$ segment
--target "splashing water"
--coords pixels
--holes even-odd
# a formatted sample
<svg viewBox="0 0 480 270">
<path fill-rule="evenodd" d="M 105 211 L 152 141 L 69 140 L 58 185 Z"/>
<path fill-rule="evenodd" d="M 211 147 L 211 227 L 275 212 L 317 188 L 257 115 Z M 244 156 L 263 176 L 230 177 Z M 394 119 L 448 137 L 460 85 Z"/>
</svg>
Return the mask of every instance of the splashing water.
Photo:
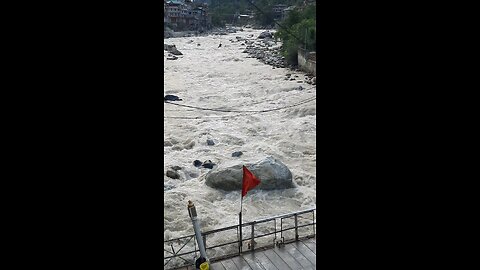
<svg viewBox="0 0 480 270">
<path fill-rule="evenodd" d="M 224 113 L 211 111 L 203 111 L 164 104 L 164 171 L 176 165 L 183 168 L 178 171 L 181 179 L 171 179 L 164 175 L 164 240 L 193 234 L 193 228 L 187 210 L 188 199 L 195 203 L 203 231 L 237 224 L 240 205 L 240 191 L 226 192 L 208 187 L 205 183 L 205 174 L 210 170 L 193 166 L 193 160 L 210 160 L 219 165 L 229 163 L 236 160 L 246 163 L 256 162 L 270 155 L 282 161 L 292 172 L 296 188 L 284 190 L 265 191 L 253 189 L 243 200 L 243 220 L 246 222 L 265 217 L 293 212 L 316 206 L 316 101 L 299 106 L 272 112 L 257 114 Z M 238 36 L 256 41 L 261 30 L 246 29 L 245 31 L 221 36 L 171 38 L 163 41 L 167 44 L 175 44 L 178 50 L 184 54 L 176 60 L 166 60 L 168 52 L 164 51 L 164 94 L 176 95 L 183 99 L 179 104 L 185 104 L 208 108 L 218 108 L 238 110 L 261 110 L 281 107 L 294 104 L 316 95 L 316 90 L 310 85 L 292 80 L 285 80 L 285 74 L 290 73 L 302 81 L 305 74 L 282 68 L 273 68 L 242 52 L 245 48 L 241 41 L 229 42 Z M 243 156 L 235 158 L 230 155 L 237 151 L 243 151 Z M 207 146 L 207 139 L 214 139 L 215 145 Z M 169 117 L 191 118 L 200 117 L 200 119 L 182 119 Z M 221 42 L 223 47 L 217 48 Z"/>
</svg>

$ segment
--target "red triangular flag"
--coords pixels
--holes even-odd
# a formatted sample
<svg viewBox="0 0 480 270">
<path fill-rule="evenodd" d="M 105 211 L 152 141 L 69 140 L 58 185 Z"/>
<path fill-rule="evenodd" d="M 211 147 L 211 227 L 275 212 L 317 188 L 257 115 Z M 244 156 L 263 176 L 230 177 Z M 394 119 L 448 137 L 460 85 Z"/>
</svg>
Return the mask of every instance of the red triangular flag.
<svg viewBox="0 0 480 270">
<path fill-rule="evenodd" d="M 244 166 L 243 167 L 243 172 L 242 191 L 242 199 L 245 195 L 246 197 L 247 192 L 255 187 L 259 184 L 260 184 L 260 180 L 255 176 Z"/>
</svg>

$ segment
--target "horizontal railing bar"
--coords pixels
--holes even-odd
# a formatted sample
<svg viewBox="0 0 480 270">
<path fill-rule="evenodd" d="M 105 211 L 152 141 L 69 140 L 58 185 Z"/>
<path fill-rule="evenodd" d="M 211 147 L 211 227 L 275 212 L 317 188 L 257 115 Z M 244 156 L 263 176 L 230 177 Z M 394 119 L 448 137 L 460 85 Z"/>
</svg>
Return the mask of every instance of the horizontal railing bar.
<svg viewBox="0 0 480 270">
<path fill-rule="evenodd" d="M 267 221 L 272 221 L 279 218 L 286 218 L 311 212 L 315 212 L 316 208 L 311 208 L 313 209 L 309 209 L 301 211 L 288 214 L 280 215 L 272 217 L 257 220 L 245 223 L 242 224 L 242 228 L 247 226 L 251 226 L 253 222 L 257 225 L 260 223 L 269 222 Z M 217 229 L 201 233 L 203 234 L 201 235 L 207 235 L 219 232 L 228 230 L 237 229 L 239 225 L 233 225 L 231 226 Z M 175 241 L 183 239 L 190 237 L 195 236 L 194 234 L 192 235 L 186 236 L 174 239 L 172 239 L 164 241 L 164 243 Z"/>
<path fill-rule="evenodd" d="M 242 227 L 251 226 L 254 222 L 255 224 L 256 225 L 267 222 L 272 221 L 273 221 L 278 218 L 278 217 L 276 218 L 266 219 L 258 221 L 250 222 L 242 224 Z M 302 217 L 299 216 L 299 218 L 306 219 L 306 220 L 310 220 L 312 218 Z M 293 215 L 294 216 L 282 217 L 283 219 L 292 217 L 292 218 L 295 216 Z"/>
<path fill-rule="evenodd" d="M 316 225 L 316 223 L 312 223 L 310 224 L 299 225 L 297 226 L 298 228 L 305 227 L 313 225 Z"/>
<path fill-rule="evenodd" d="M 173 239 L 163 241 L 165 242 L 163 243 L 166 243 L 176 241 L 190 237 L 192 237 L 196 235 L 194 234 L 186 236 L 185 236 Z"/>
<path fill-rule="evenodd" d="M 290 216 L 294 216 L 295 214 L 299 215 L 315 211 L 316 209 L 317 208 L 313 208 L 311 209 L 305 210 L 293 213 L 281 215 L 273 217 L 266 218 L 249 222 L 244 223 L 243 222 L 242 227 L 249 226 L 253 223 L 260 223 L 264 222 L 273 221 L 274 219 L 290 217 Z M 204 235 L 206 235 L 214 233 L 225 230 L 237 229 L 238 225 L 233 225 L 231 226 L 217 229 L 201 233 Z M 172 241 L 185 238 L 187 237 L 182 237 L 175 239 L 169 240 L 167 241 Z"/>
<path fill-rule="evenodd" d="M 286 231 L 295 229 L 295 227 L 291 227 L 293 228 L 290 228 L 279 230 L 275 232 L 267 233 L 262 235 L 258 235 L 253 238 L 258 238 L 274 234 Z M 309 223 L 311 224 L 299 225 L 298 228 L 303 227 L 314 225 L 317 223 Z M 251 238 L 252 237 L 243 239 L 241 240 L 250 240 Z M 238 241 L 237 242 L 238 244 Z"/>
<path fill-rule="evenodd" d="M 237 229 L 238 225 L 233 225 L 233 226 L 222 228 L 216 229 L 211 231 L 203 232 L 202 231 L 202 235 L 207 235 L 215 233 L 222 231 Z"/>
<path fill-rule="evenodd" d="M 295 229 L 295 227 L 291 227 L 289 228 L 285 228 L 281 230 L 277 230 L 279 231 L 264 234 L 255 236 L 254 238 L 259 238 L 277 233 Z M 239 240 L 236 240 L 236 241 L 225 243 L 215 246 L 209 247 L 206 249 L 209 249 L 222 246 L 233 244 L 238 244 Z M 315 223 L 311 223 L 307 224 L 299 225 L 297 226 L 298 228 L 305 227 L 315 225 L 317 224 Z M 251 236 L 249 237 L 241 239 L 245 241 L 247 240 L 251 240 L 252 239 Z M 192 252 L 194 252 L 193 250 Z M 169 253 L 171 253 L 170 251 Z"/>
<path fill-rule="evenodd" d="M 295 229 L 295 227 L 292 227 L 288 228 L 284 228 L 278 232 L 290 230 L 292 229 Z"/>
<path fill-rule="evenodd" d="M 164 260 L 169 258 L 182 256 L 185 255 L 192 253 L 195 253 L 199 251 L 197 250 L 193 251 L 191 251 L 183 253 L 177 254 L 173 256 L 164 257 Z"/>
<path fill-rule="evenodd" d="M 214 246 L 212 246 L 205 249 L 208 249 L 206 250 L 215 248 L 219 247 L 233 244 L 237 244 L 237 246 L 239 241 L 237 240 L 238 241 L 227 243 L 221 244 Z"/>
<path fill-rule="evenodd" d="M 278 233 L 281 231 L 285 231 L 294 229 L 294 227 L 290 228 L 288 228 L 274 232 L 264 234 L 255 236 L 254 238 L 259 238 L 277 233 Z M 225 243 L 214 246 L 209 247 L 206 249 L 212 249 L 214 248 L 223 246 L 233 244 L 238 244 L 239 240 L 236 240 L 236 241 Z M 301 227 L 314 225 L 316 223 L 309 223 L 311 224 L 300 225 L 298 226 L 299 228 Z M 242 241 L 250 240 L 252 239 L 251 235 L 250 237 L 244 238 L 242 238 Z"/>
<path fill-rule="evenodd" d="M 255 221 L 256 223 L 261 222 L 265 220 L 269 220 L 281 218 L 292 216 L 294 216 L 296 213 L 297 215 L 306 213 L 315 211 L 316 209 L 317 208 L 313 208 L 311 209 L 305 210 L 293 213 L 281 215 L 258 220 Z"/>
<path fill-rule="evenodd" d="M 274 234 L 291 230 L 295 229 L 295 227 L 292 227 L 288 228 L 284 228 L 275 232 L 268 233 L 260 235 L 255 236 L 254 238 L 259 238 Z M 216 246 L 209 247 L 206 249 L 212 249 L 214 248 L 232 244 L 238 244 L 239 240 L 236 240 L 236 241 L 220 244 Z M 311 223 L 307 224 L 299 225 L 297 226 L 298 228 L 305 227 L 315 225 L 317 224 L 315 223 Z M 250 237 L 252 236 L 245 238 L 241 239 L 244 241 L 245 241 L 253 239 Z M 197 250 L 189 252 L 190 253 L 198 251 L 199 250 Z M 170 253 L 172 252 L 166 251 Z M 185 253 L 183 254 L 187 254 L 189 253 Z M 165 258 L 169 258 L 171 257 L 167 257 Z"/>
<path fill-rule="evenodd" d="M 273 232 L 271 233 L 267 233 L 262 235 L 258 235 L 254 237 L 257 238 L 258 238 L 270 235 L 278 233 L 279 232 Z"/>
</svg>

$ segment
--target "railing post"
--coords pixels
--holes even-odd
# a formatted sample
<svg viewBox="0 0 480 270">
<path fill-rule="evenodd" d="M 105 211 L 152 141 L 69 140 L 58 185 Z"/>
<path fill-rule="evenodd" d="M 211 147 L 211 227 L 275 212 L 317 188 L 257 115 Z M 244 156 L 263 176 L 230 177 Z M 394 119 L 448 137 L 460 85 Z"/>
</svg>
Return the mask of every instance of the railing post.
<svg viewBox="0 0 480 270">
<path fill-rule="evenodd" d="M 296 214 L 294 215 L 295 221 L 295 239 L 297 242 L 299 237 L 298 234 L 298 215 Z"/>
<path fill-rule="evenodd" d="M 242 237 L 242 232 L 241 215 L 242 214 L 240 211 L 239 216 L 239 255 L 241 254 L 242 250 L 242 246 L 243 242 Z"/>
<path fill-rule="evenodd" d="M 254 251 L 255 242 L 254 241 L 254 227 L 255 221 L 253 221 L 251 227 L 251 251 Z"/>
<path fill-rule="evenodd" d="M 276 242 L 277 236 L 277 230 L 276 217 L 274 220 L 274 230 L 275 234 L 274 241 L 274 247 Z"/>
<path fill-rule="evenodd" d="M 314 235 L 315 235 L 315 212 L 313 209 L 312 214 L 313 214 L 312 217 L 313 215 L 312 222 L 312 227 Z"/>
<path fill-rule="evenodd" d="M 280 236 L 282 243 L 283 241 L 283 218 L 280 218 L 280 224 L 281 222 L 280 226 L 281 224 L 280 233 L 281 235 Z"/>
</svg>

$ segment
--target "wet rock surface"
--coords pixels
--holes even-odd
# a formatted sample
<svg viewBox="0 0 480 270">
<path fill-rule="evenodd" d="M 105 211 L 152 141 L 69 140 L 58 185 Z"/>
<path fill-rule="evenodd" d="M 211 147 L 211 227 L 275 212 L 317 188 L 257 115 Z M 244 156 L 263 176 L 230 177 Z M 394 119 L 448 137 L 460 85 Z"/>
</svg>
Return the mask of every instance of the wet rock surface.
<svg viewBox="0 0 480 270">
<path fill-rule="evenodd" d="M 273 38 L 273 35 L 268 31 L 264 31 L 266 32 L 262 32 L 258 37 L 260 39 L 269 38 Z"/>
<path fill-rule="evenodd" d="M 243 153 L 242 151 L 239 151 L 232 153 L 232 157 L 239 157 L 244 154 Z"/>
<path fill-rule="evenodd" d="M 212 139 L 208 139 L 207 141 L 207 145 L 210 146 L 216 145 L 215 144 L 215 143 Z"/>
<path fill-rule="evenodd" d="M 265 190 L 284 189 L 295 187 L 292 178 L 292 174 L 288 167 L 278 160 L 270 156 L 254 164 L 246 165 L 247 167 L 261 182 L 256 188 Z M 228 191 L 237 190 L 241 190 L 242 186 L 243 173 L 242 164 L 237 164 L 237 165 L 226 167 L 217 167 L 206 175 L 206 184 L 210 187 Z"/>
<path fill-rule="evenodd" d="M 174 179 L 180 179 L 180 175 L 174 170 L 167 170 L 166 175 L 168 177 Z"/>
</svg>

